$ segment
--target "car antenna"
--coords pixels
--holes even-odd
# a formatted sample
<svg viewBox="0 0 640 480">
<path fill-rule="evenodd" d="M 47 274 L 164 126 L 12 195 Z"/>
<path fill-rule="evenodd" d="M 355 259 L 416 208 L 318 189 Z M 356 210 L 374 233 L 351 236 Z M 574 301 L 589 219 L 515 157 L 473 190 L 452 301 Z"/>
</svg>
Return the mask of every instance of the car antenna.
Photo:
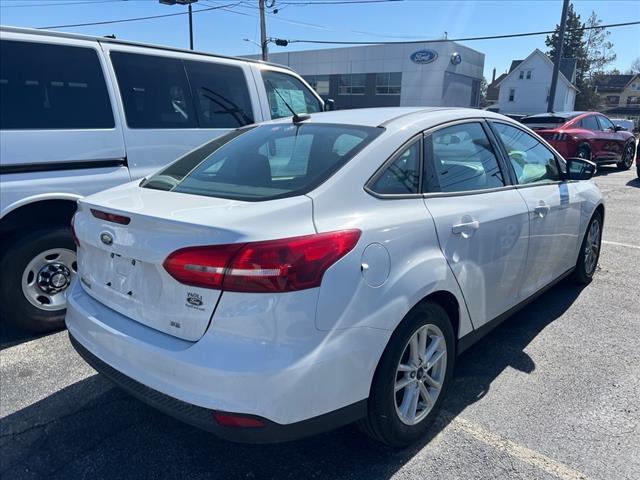
<svg viewBox="0 0 640 480">
<path fill-rule="evenodd" d="M 293 116 L 293 123 L 295 124 L 300 123 L 311 118 L 310 114 L 304 113 L 300 114 L 296 113 L 293 109 L 287 102 L 282 95 L 269 79 L 267 81 L 271 87 L 275 92 L 281 99 Z"/>
</svg>

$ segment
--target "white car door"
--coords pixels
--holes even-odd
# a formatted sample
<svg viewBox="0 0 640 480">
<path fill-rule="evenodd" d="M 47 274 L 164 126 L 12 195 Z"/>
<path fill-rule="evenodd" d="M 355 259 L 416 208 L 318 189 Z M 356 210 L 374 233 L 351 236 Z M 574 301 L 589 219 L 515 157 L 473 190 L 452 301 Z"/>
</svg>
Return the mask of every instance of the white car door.
<svg viewBox="0 0 640 480">
<path fill-rule="evenodd" d="M 505 148 L 516 175 L 518 191 L 527 204 L 529 212 L 530 233 L 529 250 L 526 268 L 526 280 L 522 287 L 522 297 L 528 297 L 574 267 L 576 261 L 577 243 L 581 240 L 579 235 L 581 208 L 581 198 L 575 190 L 576 184 L 562 180 L 559 162 L 554 152 L 525 130 L 503 122 L 492 122 L 492 125 Z"/>
<path fill-rule="evenodd" d="M 462 290 L 475 329 L 513 307 L 522 299 L 519 294 L 521 288 L 527 254 L 529 230 L 527 206 L 514 186 L 510 184 L 509 178 L 489 138 L 490 134 L 488 126 L 479 120 L 454 124 L 428 133 L 425 137 L 425 179 L 424 183 L 425 203 L 434 220 L 441 248 Z"/>
</svg>

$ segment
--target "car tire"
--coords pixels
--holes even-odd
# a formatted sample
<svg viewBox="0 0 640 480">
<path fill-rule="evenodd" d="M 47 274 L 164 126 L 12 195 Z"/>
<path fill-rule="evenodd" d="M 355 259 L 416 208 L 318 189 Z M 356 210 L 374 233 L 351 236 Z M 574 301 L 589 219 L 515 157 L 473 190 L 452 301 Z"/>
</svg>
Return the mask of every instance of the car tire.
<svg viewBox="0 0 640 480">
<path fill-rule="evenodd" d="M 618 162 L 616 165 L 619 170 L 629 170 L 633 164 L 634 159 L 636 151 L 636 147 L 635 142 L 631 141 L 624 146 L 621 162 Z"/>
<path fill-rule="evenodd" d="M 444 309 L 436 303 L 427 301 L 416 306 L 407 315 L 393 334 L 382 356 L 375 373 L 368 402 L 368 416 L 358 423 L 359 428 L 366 434 L 376 440 L 393 447 L 404 447 L 416 441 L 423 436 L 437 415 L 453 375 L 455 356 L 455 334 L 450 320 Z M 421 368 L 408 371 L 399 369 L 406 368 L 412 356 L 411 341 L 417 334 L 420 339 L 419 332 L 426 333 L 425 342 L 426 348 L 425 353 L 429 354 L 429 348 L 442 347 L 444 351 L 436 350 L 431 359 L 438 355 L 440 359 L 432 365 L 423 363 Z M 416 424 L 410 424 L 402 413 L 406 401 L 416 395 L 418 396 L 417 407 L 422 403 L 424 409 L 415 416 Z M 432 399 L 428 411 L 422 387 Z M 403 382 L 409 382 L 408 386 L 397 391 L 395 387 Z M 431 384 L 437 377 L 440 387 L 438 391 Z M 423 357 L 422 362 L 430 360 Z"/>
<path fill-rule="evenodd" d="M 63 328 L 66 309 L 65 291 L 76 272 L 75 247 L 70 228 L 54 227 L 16 234 L 3 244 L 3 254 L 0 260 L 0 270 L 3 274 L 0 290 L 0 318 L 20 328 L 39 333 L 57 330 Z"/>
<path fill-rule="evenodd" d="M 591 149 L 589 145 L 587 144 L 582 144 L 580 145 L 579 145 L 576 151 L 576 156 L 583 159 L 592 161 L 591 154 Z"/>
<path fill-rule="evenodd" d="M 576 282 L 584 285 L 591 282 L 597 268 L 601 247 L 601 241 L 603 225 L 603 218 L 600 211 L 596 211 L 592 217 L 586 230 L 580 249 L 576 265 L 574 270 L 573 277 Z M 595 238 L 592 229 L 596 228 Z"/>
</svg>

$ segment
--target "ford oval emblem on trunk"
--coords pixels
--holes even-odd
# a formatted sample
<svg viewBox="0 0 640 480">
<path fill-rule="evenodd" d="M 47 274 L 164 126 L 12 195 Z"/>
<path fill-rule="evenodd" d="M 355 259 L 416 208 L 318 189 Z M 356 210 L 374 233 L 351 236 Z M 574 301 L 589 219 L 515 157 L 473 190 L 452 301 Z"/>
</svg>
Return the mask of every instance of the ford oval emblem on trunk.
<svg viewBox="0 0 640 480">
<path fill-rule="evenodd" d="M 436 60 L 438 56 L 437 52 L 433 50 L 420 50 L 413 53 L 410 57 L 411 61 L 417 64 L 427 64 L 432 62 Z"/>
<path fill-rule="evenodd" d="M 100 239 L 102 243 L 108 246 L 112 245 L 113 241 L 113 237 L 110 233 L 106 232 L 104 232 L 100 234 Z"/>
</svg>

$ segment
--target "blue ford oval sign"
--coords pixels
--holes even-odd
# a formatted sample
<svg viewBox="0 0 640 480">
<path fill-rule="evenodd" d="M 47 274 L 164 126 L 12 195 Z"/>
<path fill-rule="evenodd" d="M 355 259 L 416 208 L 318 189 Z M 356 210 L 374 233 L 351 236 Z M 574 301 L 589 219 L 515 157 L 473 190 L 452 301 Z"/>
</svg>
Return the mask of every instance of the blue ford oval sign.
<svg viewBox="0 0 640 480">
<path fill-rule="evenodd" d="M 410 57 L 411 61 L 417 64 L 427 64 L 432 62 L 436 60 L 438 56 L 437 52 L 433 50 L 420 50 L 413 53 Z"/>
</svg>

